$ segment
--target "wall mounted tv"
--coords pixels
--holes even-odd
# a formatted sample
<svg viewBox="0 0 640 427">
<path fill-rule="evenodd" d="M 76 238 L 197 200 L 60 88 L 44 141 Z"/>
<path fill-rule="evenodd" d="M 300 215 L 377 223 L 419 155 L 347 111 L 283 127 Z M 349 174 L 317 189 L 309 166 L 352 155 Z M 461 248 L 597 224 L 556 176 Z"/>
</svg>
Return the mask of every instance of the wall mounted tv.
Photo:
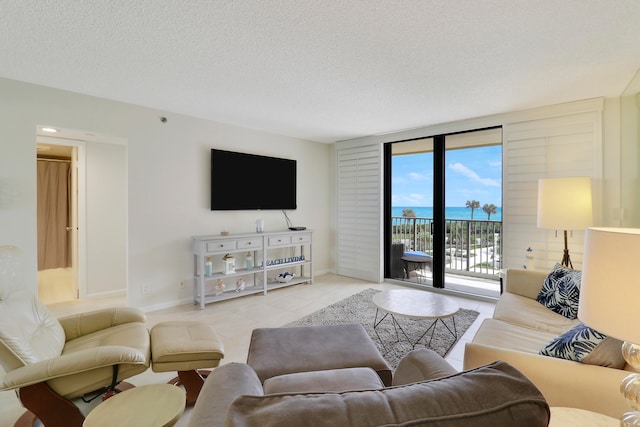
<svg viewBox="0 0 640 427">
<path fill-rule="evenodd" d="M 211 149 L 211 210 L 293 210 L 297 208 L 297 164 L 295 160 L 272 157 L 215 149 Z"/>
</svg>

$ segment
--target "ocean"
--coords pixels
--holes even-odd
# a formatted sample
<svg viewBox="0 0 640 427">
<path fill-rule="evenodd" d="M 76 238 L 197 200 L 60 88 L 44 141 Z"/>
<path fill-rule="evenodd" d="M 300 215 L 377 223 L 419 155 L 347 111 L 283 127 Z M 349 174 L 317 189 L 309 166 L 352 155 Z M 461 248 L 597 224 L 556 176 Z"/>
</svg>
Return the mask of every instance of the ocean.
<svg viewBox="0 0 640 427">
<path fill-rule="evenodd" d="M 404 209 L 411 209 L 416 213 L 416 217 L 421 218 L 433 218 L 433 207 L 392 207 L 392 216 L 401 217 Z M 446 219 L 450 219 L 471 220 L 471 209 L 464 207 L 446 207 L 445 211 Z M 474 220 L 487 220 L 487 214 L 480 208 L 474 209 Z M 491 215 L 490 221 L 501 221 L 502 215 L 501 207 L 498 207 L 496 213 Z"/>
</svg>

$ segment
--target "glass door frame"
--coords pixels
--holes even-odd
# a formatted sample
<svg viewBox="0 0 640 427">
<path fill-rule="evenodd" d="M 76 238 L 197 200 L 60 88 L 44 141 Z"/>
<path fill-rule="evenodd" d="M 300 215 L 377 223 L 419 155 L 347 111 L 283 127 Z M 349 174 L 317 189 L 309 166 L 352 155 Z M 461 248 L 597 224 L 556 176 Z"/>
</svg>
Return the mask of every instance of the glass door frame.
<svg viewBox="0 0 640 427">
<path fill-rule="evenodd" d="M 446 138 L 449 136 L 503 128 L 499 125 L 489 127 L 409 139 L 384 143 L 383 152 L 383 211 L 384 217 L 383 221 L 384 267 L 384 278 L 391 278 L 392 262 L 392 168 L 392 144 L 432 138 L 433 142 L 433 215 L 432 233 L 433 257 L 431 266 L 432 278 L 432 288 L 445 288 L 446 258 L 446 202 L 445 198 L 446 192 Z"/>
</svg>

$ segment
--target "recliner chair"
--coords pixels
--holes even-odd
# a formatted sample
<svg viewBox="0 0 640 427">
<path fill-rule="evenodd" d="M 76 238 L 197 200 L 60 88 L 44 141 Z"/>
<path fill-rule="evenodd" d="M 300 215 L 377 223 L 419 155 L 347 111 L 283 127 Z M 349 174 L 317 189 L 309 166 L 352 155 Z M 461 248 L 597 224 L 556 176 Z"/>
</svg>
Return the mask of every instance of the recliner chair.
<svg viewBox="0 0 640 427">
<path fill-rule="evenodd" d="M 105 388 L 112 389 L 123 380 L 143 372 L 150 367 L 150 339 L 143 312 L 132 308 L 119 308 L 105 309 L 56 319 L 36 297 L 23 289 L 18 249 L 3 245 L 0 249 L 0 362 L 6 373 L 0 379 L 0 390 L 17 390 L 20 401 L 30 411 L 47 427 L 81 427 L 85 417 L 71 399 Z"/>
</svg>

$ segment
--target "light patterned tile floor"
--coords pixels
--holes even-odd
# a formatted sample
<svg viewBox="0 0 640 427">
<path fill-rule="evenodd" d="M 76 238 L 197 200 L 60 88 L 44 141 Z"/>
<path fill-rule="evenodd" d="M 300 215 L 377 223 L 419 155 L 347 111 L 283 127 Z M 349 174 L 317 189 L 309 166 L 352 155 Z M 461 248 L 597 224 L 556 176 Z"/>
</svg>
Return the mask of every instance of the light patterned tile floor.
<svg viewBox="0 0 640 427">
<path fill-rule="evenodd" d="M 246 361 L 251 331 L 259 327 L 279 327 L 356 293 L 368 288 L 383 290 L 403 288 L 403 286 L 389 283 L 377 284 L 335 275 L 325 275 L 316 278 L 314 285 L 300 285 L 278 289 L 267 294 L 249 296 L 207 305 L 204 310 L 190 304 L 159 311 L 147 313 L 147 321 L 150 328 L 158 322 L 175 319 L 198 320 L 213 324 L 224 342 L 225 352 L 223 363 Z M 450 352 L 446 359 L 457 369 L 462 370 L 464 348 L 464 344 L 472 339 L 483 319 L 493 315 L 494 303 L 452 295 L 461 307 L 478 311 L 480 315 Z M 50 309 L 57 317 L 74 313 L 123 304 L 124 299 L 105 299 L 49 305 Z M 10 426 L 24 412 L 14 392 L 0 392 L 0 426 Z M 150 370 L 127 380 L 137 386 L 146 384 L 166 382 L 174 376 L 170 373 L 157 373 Z M 176 426 L 185 426 L 188 422 L 191 410 L 187 409 Z"/>
</svg>

